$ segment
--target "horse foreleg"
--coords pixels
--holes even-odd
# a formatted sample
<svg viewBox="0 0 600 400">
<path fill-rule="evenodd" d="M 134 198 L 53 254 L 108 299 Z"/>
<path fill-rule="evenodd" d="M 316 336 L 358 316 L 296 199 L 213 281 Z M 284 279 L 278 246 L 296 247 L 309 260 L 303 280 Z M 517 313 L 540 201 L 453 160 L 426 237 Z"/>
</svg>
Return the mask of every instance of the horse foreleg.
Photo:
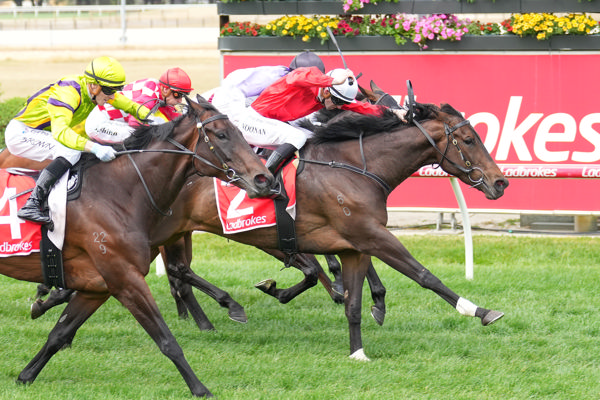
<svg viewBox="0 0 600 400">
<path fill-rule="evenodd" d="M 248 319 L 243 307 L 231 297 L 229 293 L 221 289 L 202 278 L 193 272 L 190 267 L 192 255 L 191 232 L 187 232 L 179 241 L 164 247 L 165 263 L 168 275 L 177 278 L 185 285 L 192 285 L 215 300 L 221 306 L 227 308 L 230 319 L 237 322 L 246 323 Z M 191 290 L 188 286 L 188 291 L 185 292 L 187 301 L 183 299 L 187 308 L 198 323 L 198 318 L 202 319 L 200 314 L 193 314 L 198 309 L 203 313 Z M 204 318 L 210 323 L 206 317 Z"/>
<path fill-rule="evenodd" d="M 501 318 L 504 314 L 501 312 L 482 308 L 477 306 L 470 301 L 458 295 L 446 286 L 433 274 L 417 261 L 399 241 L 396 237 L 391 234 L 387 229 L 382 229 L 378 234 L 376 240 L 371 240 L 378 245 L 374 248 L 370 249 L 370 254 L 376 257 L 416 282 L 422 287 L 433 291 L 455 308 L 461 314 L 467 316 L 480 318 L 483 325 L 486 326 L 491 324 Z"/>
<path fill-rule="evenodd" d="M 364 281 L 370 262 L 370 257 L 354 251 L 348 251 L 339 255 L 343 266 L 343 282 L 345 290 L 345 311 L 349 326 L 350 346 L 350 358 L 365 361 L 369 361 L 363 350 L 361 334 L 361 324 L 362 290 Z"/>
<path fill-rule="evenodd" d="M 331 286 L 339 293 L 343 293 L 342 270 L 341 265 L 337 259 L 335 255 L 324 255 L 325 258 L 328 265 L 329 272 L 334 276 L 334 280 Z"/>
<path fill-rule="evenodd" d="M 371 315 L 379 325 L 383 325 L 385 317 L 386 311 L 385 300 L 386 290 L 381 281 L 371 261 L 370 260 L 369 265 L 366 277 L 370 288 L 371 294 L 374 304 L 371 308 Z"/>
<path fill-rule="evenodd" d="M 58 305 L 65 303 L 69 301 L 74 292 L 73 290 L 69 289 L 60 289 L 58 290 L 51 290 L 49 296 L 45 301 L 39 298 L 31 305 L 31 318 L 34 319 L 38 318 L 44 314 L 48 310 Z"/>
<path fill-rule="evenodd" d="M 72 298 L 60 317 L 58 322 L 49 334 L 47 342 L 33 359 L 23 370 L 19 375 L 17 381 L 21 383 L 32 383 L 37 377 L 52 356 L 66 345 L 71 342 L 80 326 L 110 297 L 107 295 L 88 295 L 77 292 Z"/>
<path fill-rule="evenodd" d="M 169 283 L 171 288 L 171 294 L 175 298 L 180 318 L 182 317 L 182 308 L 186 318 L 189 311 L 200 330 L 214 330 L 214 327 L 204 312 L 193 294 L 192 287 L 188 284 L 168 274 Z"/>
<path fill-rule="evenodd" d="M 211 392 L 200 382 L 187 361 L 180 346 L 166 324 L 143 276 L 136 271 L 129 271 L 116 282 L 108 282 L 112 295 L 125 306 L 155 342 L 162 353 L 172 361 L 180 373 L 193 395 L 200 397 L 205 396 L 213 397 Z M 123 277 L 127 278 L 124 283 Z"/>
</svg>

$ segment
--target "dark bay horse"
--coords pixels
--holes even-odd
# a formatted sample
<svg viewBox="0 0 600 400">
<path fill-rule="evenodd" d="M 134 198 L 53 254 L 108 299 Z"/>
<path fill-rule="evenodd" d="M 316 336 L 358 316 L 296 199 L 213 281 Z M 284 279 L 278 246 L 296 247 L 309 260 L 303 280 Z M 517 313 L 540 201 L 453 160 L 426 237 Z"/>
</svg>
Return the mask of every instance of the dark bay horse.
<svg viewBox="0 0 600 400">
<path fill-rule="evenodd" d="M 161 243 L 154 240 L 154 232 L 163 220 L 182 187 L 190 177 L 196 173 L 228 180 L 256 196 L 263 196 L 269 194 L 273 178 L 232 123 L 210 104 L 199 98 L 198 103 L 190 102 L 188 113 L 172 122 L 157 126 L 141 127 L 125 143 L 125 147 L 132 152 L 109 163 L 97 163 L 89 167 L 84 175 L 82 192 L 79 199 L 69 202 L 63 254 L 66 286 L 75 292 L 43 347 L 19 375 L 17 381 L 23 383 L 33 382 L 51 357 L 74 337 L 79 327 L 112 295 L 125 306 L 157 344 L 160 350 L 174 363 L 194 396 L 211 396 L 210 392 L 199 380 L 186 360 L 182 350 L 163 319 L 144 279 L 148 272 L 153 253 Z M 43 283 L 39 252 L 31 255 L 0 258 L 0 273 L 19 280 Z"/>
<path fill-rule="evenodd" d="M 401 123 L 394 115 L 383 118 L 360 116 L 343 119 L 317 130 L 316 137 L 305 146 L 302 158 L 304 165 L 297 178 L 297 212 L 296 225 L 299 251 L 317 254 L 338 254 L 342 262 L 346 310 L 350 332 L 350 350 L 353 358 L 364 359 L 360 329 L 360 316 L 362 285 L 370 263 L 370 257 L 375 256 L 424 287 L 432 290 L 463 314 L 480 318 L 483 325 L 488 325 L 502 317 L 502 313 L 478 307 L 453 292 L 416 260 L 386 228 L 387 218 L 386 201 L 388 194 L 421 166 L 437 163 L 445 170 L 481 191 L 490 199 L 500 198 L 508 183 L 486 150 L 477 134 L 461 114 L 446 104 L 441 108 L 430 105 L 417 105 L 415 111 L 419 127 Z M 276 228 L 262 228 L 258 230 L 229 235 L 223 233 L 214 198 L 214 187 L 211 179 L 194 177 L 187 182 L 174 204 L 174 218 L 165 218 L 154 240 L 161 242 L 171 242 L 188 232 L 198 230 L 215 233 L 233 240 L 276 252 L 278 244 Z M 189 273 L 191 250 L 183 242 L 174 247 L 166 246 L 170 260 L 167 266 L 170 275 L 185 279 Z M 275 281 L 269 281 L 263 290 L 277 296 L 283 290 L 275 288 Z"/>
<path fill-rule="evenodd" d="M 353 358 L 364 359 L 360 328 L 360 311 L 362 300 L 362 285 L 373 255 L 426 288 L 432 290 L 464 315 L 480 318 L 483 325 L 488 325 L 502 317 L 503 313 L 479 307 L 453 292 L 410 255 L 394 235 L 386 229 L 387 218 L 386 201 L 390 192 L 421 167 L 430 164 L 437 164 L 446 171 L 484 193 L 488 199 L 496 199 L 502 196 L 508 183 L 484 146 L 479 136 L 461 114 L 447 104 L 439 108 L 432 105 L 417 104 L 415 110 L 417 126 L 403 123 L 391 115 L 381 118 L 369 116 L 355 116 L 342 119 L 325 127 L 316 129 L 316 136 L 305 146 L 301 159 L 304 165 L 297 177 L 297 209 L 296 226 L 299 252 L 318 254 L 337 254 L 341 258 L 346 310 L 350 333 L 350 353 Z M 176 209 L 182 213 L 192 213 L 187 217 L 179 216 L 172 221 L 188 221 L 184 225 L 174 226 L 167 218 L 161 226 L 162 235 L 197 230 L 215 233 L 239 242 L 276 251 L 278 244 L 276 228 L 263 228 L 253 231 L 234 234 L 224 234 L 218 217 L 212 182 L 204 178 L 194 178 L 182 190 L 175 204 L 182 204 Z M 181 255 L 178 260 L 185 264 L 186 257 Z"/>
</svg>

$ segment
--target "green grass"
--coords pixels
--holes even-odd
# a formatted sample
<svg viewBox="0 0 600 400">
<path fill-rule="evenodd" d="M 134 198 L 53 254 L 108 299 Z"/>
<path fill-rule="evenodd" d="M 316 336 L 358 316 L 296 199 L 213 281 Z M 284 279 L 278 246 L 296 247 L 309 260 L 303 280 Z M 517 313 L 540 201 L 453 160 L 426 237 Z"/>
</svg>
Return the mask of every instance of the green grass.
<svg viewBox="0 0 600 400">
<path fill-rule="evenodd" d="M 255 281 L 274 277 L 282 288 L 298 281 L 302 275 L 294 269 L 280 271 L 281 264 L 258 250 L 208 235 L 195 235 L 194 270 L 226 290 L 245 307 L 250 323 L 243 325 L 228 320 L 225 310 L 203 294 L 197 296 L 218 331 L 199 332 L 192 321 L 178 320 L 165 277 L 148 276 L 148 281 L 166 320 L 201 381 L 220 399 L 475 399 L 597 399 L 600 392 L 600 326 L 598 292 L 600 274 L 599 238 L 583 238 L 475 236 L 475 280 L 465 281 L 462 236 L 412 236 L 400 238 L 407 248 L 450 288 L 479 305 L 506 312 L 505 317 L 492 326 L 482 327 L 478 319 L 462 317 L 439 297 L 381 263 L 375 264 L 387 289 L 387 319 L 381 328 L 369 317 L 370 295 L 367 288 L 364 293 L 362 330 L 365 349 L 372 362 L 366 363 L 349 360 L 348 330 L 343 306 L 334 304 L 320 285 L 284 306 L 253 288 Z M 43 344 L 62 309 L 53 310 L 39 320 L 29 320 L 29 304 L 36 285 L 1 277 L 0 284 L 0 399 L 45 399 L 184 399 L 193 397 L 176 370 L 124 308 L 112 298 L 79 331 L 72 348 L 57 353 L 31 386 L 15 385 L 14 380 Z"/>
</svg>

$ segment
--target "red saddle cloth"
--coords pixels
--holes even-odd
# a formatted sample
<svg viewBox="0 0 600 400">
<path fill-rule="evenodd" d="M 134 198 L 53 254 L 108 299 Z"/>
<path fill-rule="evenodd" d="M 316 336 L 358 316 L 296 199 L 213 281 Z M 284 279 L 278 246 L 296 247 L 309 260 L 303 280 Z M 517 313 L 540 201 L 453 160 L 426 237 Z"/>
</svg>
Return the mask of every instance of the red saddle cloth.
<svg viewBox="0 0 600 400">
<path fill-rule="evenodd" d="M 35 182 L 31 177 L 12 174 L 5 170 L 0 170 L 0 191 L 3 195 L 0 199 L 0 257 L 6 257 L 18 255 L 27 255 L 31 253 L 40 251 L 41 229 L 41 225 L 31 222 L 23 220 L 17 217 L 17 211 L 25 204 L 31 193 L 14 198 L 12 197 L 35 186 Z"/>
<path fill-rule="evenodd" d="M 246 191 L 215 178 L 214 182 L 217 206 L 224 233 L 230 234 L 266 227 L 272 226 L 276 225 L 275 209 L 273 200 L 268 198 L 259 198 L 251 199 L 247 196 Z M 289 200 L 287 211 L 295 218 L 296 195 L 295 191 L 296 175 L 296 163 L 294 162 L 285 166 L 282 173 L 284 184 Z"/>
</svg>

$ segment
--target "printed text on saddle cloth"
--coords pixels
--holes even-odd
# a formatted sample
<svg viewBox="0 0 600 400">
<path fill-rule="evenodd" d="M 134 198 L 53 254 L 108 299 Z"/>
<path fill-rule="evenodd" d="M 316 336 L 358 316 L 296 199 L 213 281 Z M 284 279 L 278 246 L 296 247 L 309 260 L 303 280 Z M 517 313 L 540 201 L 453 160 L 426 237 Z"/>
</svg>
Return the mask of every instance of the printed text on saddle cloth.
<svg viewBox="0 0 600 400">
<path fill-rule="evenodd" d="M 223 228 L 224 233 L 231 234 L 250 230 L 260 228 L 272 226 L 276 225 L 275 210 L 273 200 L 265 198 L 250 199 L 244 190 L 215 178 L 214 180 L 216 199 L 219 215 Z M 283 168 L 283 175 L 284 185 L 289 198 L 289 202 L 287 208 L 288 213 L 295 218 L 296 193 L 295 195 L 296 167 L 295 163 L 291 163 Z"/>
<path fill-rule="evenodd" d="M 0 257 L 5 257 L 19 255 L 27 255 L 31 253 L 40 251 L 41 229 L 41 225 L 17 218 L 17 210 L 24 205 L 30 193 L 14 198 L 15 195 L 34 187 L 34 181 L 31 177 L 11 174 L 4 170 L 0 170 L 0 193 L 2 194 L 0 198 Z"/>
</svg>

